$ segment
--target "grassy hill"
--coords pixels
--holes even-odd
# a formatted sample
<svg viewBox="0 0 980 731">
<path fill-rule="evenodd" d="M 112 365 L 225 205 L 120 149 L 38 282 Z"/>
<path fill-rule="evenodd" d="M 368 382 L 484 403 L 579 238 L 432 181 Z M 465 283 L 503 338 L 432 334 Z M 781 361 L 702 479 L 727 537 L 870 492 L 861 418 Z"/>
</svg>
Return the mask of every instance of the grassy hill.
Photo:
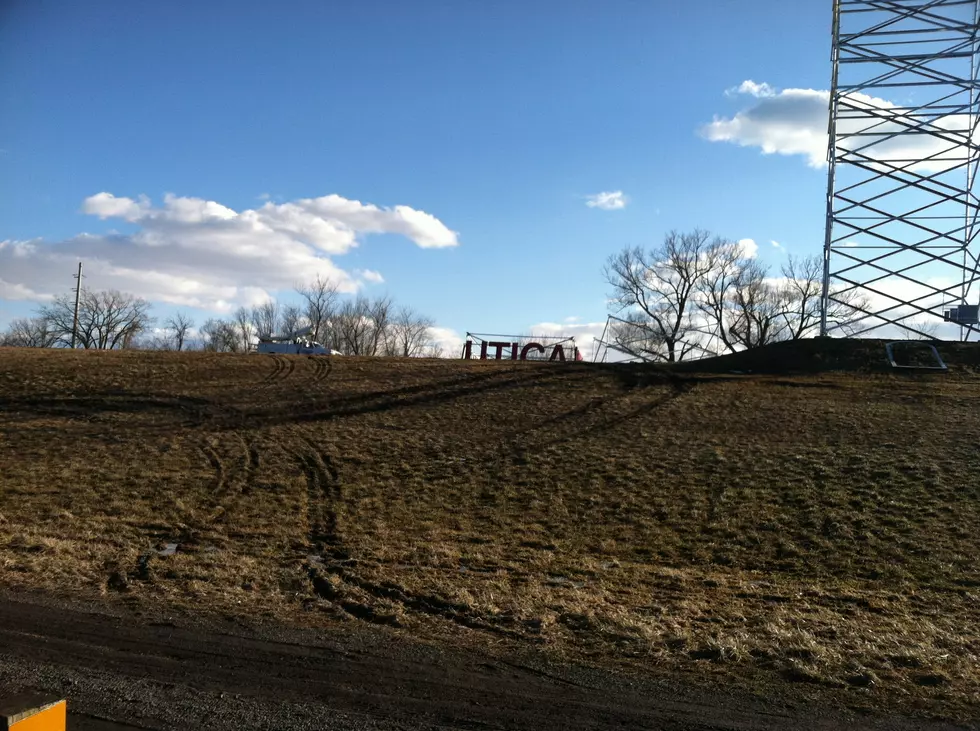
<svg viewBox="0 0 980 731">
<path fill-rule="evenodd" d="M 0 350 L 0 581 L 7 587 L 30 587 L 139 605 L 160 604 L 307 624 L 368 621 L 437 640 L 512 648 L 529 645 L 578 660 L 802 683 L 862 699 L 937 709 L 971 706 L 980 691 L 980 568 L 980 452 L 980 351 L 975 346 L 943 345 L 949 374 L 896 373 L 886 365 L 881 342 L 811 341 L 677 367 L 114 352 Z"/>
</svg>

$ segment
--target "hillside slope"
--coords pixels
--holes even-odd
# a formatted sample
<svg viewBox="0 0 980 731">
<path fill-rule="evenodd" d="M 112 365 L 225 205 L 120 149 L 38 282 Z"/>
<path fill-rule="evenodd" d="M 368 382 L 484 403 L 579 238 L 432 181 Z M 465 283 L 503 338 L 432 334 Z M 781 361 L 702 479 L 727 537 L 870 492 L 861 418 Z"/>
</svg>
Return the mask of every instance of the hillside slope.
<svg viewBox="0 0 980 731">
<path fill-rule="evenodd" d="M 534 646 L 565 657 L 662 670 L 676 668 L 767 683 L 780 678 L 884 703 L 969 713 L 980 689 L 978 526 L 980 515 L 980 390 L 968 346 L 947 352 L 953 372 L 920 376 L 869 366 L 850 350 L 831 358 L 807 375 L 732 375 L 730 371 L 762 370 L 729 360 L 678 369 L 620 366 L 121 352 L 101 353 L 0 349 L 0 583 L 139 605 L 157 604 L 307 624 L 369 622 L 430 639 L 503 647 Z M 751 356 L 778 371 L 773 353 Z"/>
</svg>

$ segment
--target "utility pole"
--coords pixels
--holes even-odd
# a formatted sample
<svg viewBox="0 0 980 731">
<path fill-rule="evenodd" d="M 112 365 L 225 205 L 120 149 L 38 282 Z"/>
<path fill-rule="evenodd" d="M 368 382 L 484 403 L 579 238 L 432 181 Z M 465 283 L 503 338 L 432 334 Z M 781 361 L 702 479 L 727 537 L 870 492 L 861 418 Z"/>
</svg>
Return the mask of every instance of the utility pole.
<svg viewBox="0 0 980 731">
<path fill-rule="evenodd" d="M 75 350 L 76 344 L 80 293 L 82 277 L 82 262 L 79 262 L 77 274 L 73 275 L 77 282 L 75 289 L 75 297 L 73 321 L 71 344 L 71 348 Z"/>
</svg>

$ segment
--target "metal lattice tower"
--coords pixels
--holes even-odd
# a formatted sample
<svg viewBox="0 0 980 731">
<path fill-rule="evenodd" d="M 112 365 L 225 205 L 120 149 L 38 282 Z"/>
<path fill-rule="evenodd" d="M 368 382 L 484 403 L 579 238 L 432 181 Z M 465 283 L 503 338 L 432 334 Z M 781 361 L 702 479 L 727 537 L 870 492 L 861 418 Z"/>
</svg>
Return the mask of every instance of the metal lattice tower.
<svg viewBox="0 0 980 731">
<path fill-rule="evenodd" d="M 857 336 L 884 328 L 900 328 L 926 335 L 922 328 L 943 320 L 957 324 L 962 340 L 979 333 L 977 305 L 980 301 L 980 250 L 976 177 L 980 156 L 977 132 L 980 109 L 978 25 L 980 21 L 980 0 L 834 0 L 828 160 L 829 165 L 821 333 Z"/>
</svg>

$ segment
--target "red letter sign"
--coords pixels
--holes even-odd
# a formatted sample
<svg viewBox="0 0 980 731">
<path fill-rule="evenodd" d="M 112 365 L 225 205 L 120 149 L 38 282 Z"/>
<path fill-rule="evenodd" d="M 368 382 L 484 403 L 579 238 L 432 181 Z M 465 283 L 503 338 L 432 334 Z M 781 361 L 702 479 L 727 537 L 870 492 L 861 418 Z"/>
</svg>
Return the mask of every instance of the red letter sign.
<svg viewBox="0 0 980 731">
<path fill-rule="evenodd" d="M 512 344 L 508 342 L 503 342 L 496 341 L 488 343 L 489 347 L 495 348 L 495 359 L 499 360 L 502 359 L 503 348 L 507 347 Z"/>
<path fill-rule="evenodd" d="M 537 343 L 532 342 L 525 345 L 521 352 L 520 360 L 527 360 L 527 355 L 530 350 L 535 349 L 539 352 L 544 352 L 544 347 Z"/>
</svg>

